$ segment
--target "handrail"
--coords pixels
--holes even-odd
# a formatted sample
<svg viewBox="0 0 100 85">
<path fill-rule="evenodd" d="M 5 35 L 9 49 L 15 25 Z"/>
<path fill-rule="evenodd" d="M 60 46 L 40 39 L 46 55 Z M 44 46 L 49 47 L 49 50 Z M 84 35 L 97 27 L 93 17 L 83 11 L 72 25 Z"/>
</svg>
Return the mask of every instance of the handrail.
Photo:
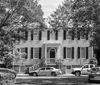
<svg viewBox="0 0 100 85">
<path fill-rule="evenodd" d="M 35 64 L 33 66 L 29 67 L 29 72 L 31 72 L 39 68 L 39 63 Z"/>
</svg>

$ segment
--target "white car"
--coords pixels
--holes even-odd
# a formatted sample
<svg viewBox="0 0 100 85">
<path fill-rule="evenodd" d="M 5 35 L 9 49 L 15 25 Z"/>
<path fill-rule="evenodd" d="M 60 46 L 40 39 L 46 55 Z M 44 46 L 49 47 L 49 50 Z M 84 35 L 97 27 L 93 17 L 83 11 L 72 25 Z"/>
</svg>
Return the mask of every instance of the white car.
<svg viewBox="0 0 100 85">
<path fill-rule="evenodd" d="M 29 75 L 36 76 L 46 76 L 47 74 L 47 76 L 51 75 L 52 76 L 56 76 L 63 73 L 62 72 L 60 69 L 57 69 L 53 67 L 43 67 L 41 68 L 40 68 L 30 73 L 29 74 Z"/>
<path fill-rule="evenodd" d="M 84 75 L 88 75 L 90 70 L 91 70 L 92 67 L 96 67 L 95 66 L 94 64 L 86 64 L 81 67 L 79 68 L 73 68 L 71 73 L 75 75 L 76 76 Z"/>
</svg>

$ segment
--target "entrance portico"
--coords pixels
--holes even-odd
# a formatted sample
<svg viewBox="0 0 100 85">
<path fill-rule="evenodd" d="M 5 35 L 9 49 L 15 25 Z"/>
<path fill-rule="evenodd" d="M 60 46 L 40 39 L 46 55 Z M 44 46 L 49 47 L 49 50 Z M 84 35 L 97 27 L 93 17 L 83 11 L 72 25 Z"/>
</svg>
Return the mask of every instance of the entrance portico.
<svg viewBox="0 0 100 85">
<path fill-rule="evenodd" d="M 60 49 L 59 50 L 60 44 L 56 43 L 58 44 L 53 43 L 55 44 L 51 43 L 47 44 L 49 43 L 43 45 L 45 50 L 45 51 L 44 55 L 45 53 L 46 64 L 55 65 L 56 59 L 57 61 L 57 56 L 58 52 Z"/>
</svg>

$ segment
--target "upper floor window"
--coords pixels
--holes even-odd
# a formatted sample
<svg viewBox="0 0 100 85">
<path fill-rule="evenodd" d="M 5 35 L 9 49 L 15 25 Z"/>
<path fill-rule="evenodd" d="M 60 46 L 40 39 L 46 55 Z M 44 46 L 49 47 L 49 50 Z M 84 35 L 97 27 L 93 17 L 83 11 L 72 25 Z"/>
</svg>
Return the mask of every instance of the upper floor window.
<svg viewBox="0 0 100 85">
<path fill-rule="evenodd" d="M 55 40 L 58 40 L 58 30 L 56 30 L 55 33 Z"/>
<path fill-rule="evenodd" d="M 50 40 L 50 31 L 48 29 L 47 34 L 47 40 Z"/>
</svg>

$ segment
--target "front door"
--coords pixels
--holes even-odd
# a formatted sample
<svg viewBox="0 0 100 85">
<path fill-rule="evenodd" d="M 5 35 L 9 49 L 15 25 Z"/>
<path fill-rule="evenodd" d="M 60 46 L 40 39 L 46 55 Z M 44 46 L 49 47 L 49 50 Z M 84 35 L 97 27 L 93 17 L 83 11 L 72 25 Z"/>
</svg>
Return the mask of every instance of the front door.
<svg viewBox="0 0 100 85">
<path fill-rule="evenodd" d="M 55 63 L 55 59 L 56 53 L 55 49 L 51 48 L 53 49 L 50 49 L 50 63 Z"/>
</svg>

